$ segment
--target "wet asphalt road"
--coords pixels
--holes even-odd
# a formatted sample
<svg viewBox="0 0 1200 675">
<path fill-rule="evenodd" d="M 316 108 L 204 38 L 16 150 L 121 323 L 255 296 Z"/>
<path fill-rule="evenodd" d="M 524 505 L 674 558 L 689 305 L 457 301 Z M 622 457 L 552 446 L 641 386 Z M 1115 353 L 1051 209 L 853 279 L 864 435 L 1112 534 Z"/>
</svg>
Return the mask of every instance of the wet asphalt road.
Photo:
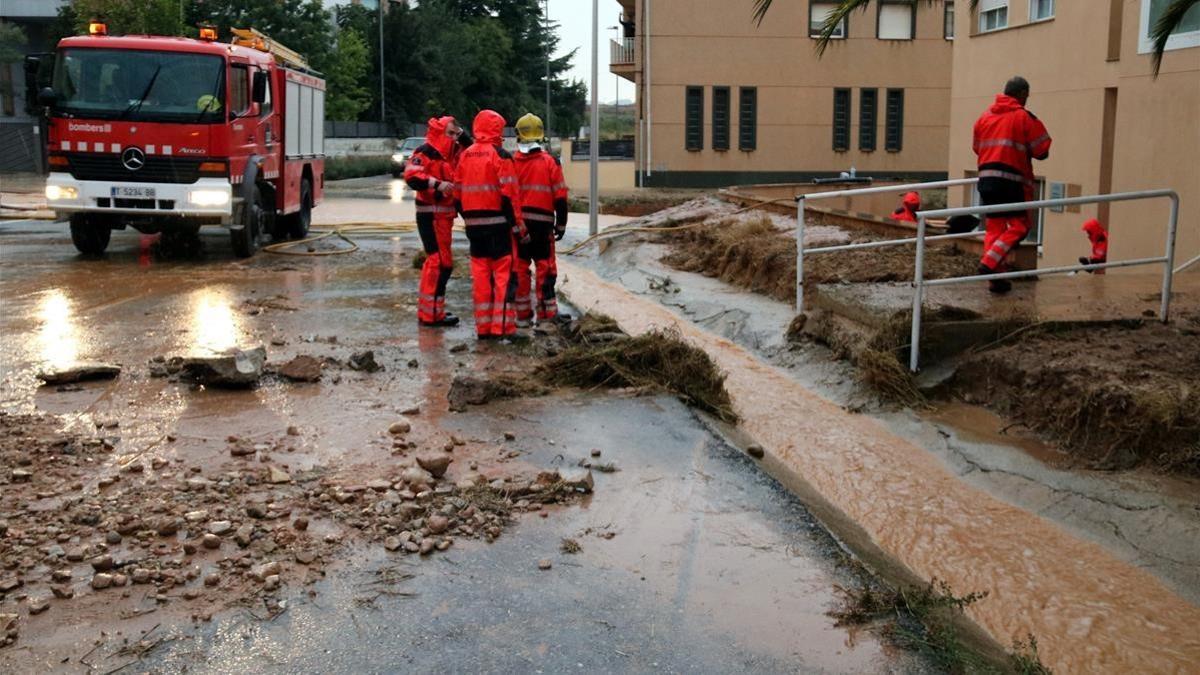
<svg viewBox="0 0 1200 675">
<path fill-rule="evenodd" d="M 169 432 L 183 439 L 169 451 L 219 463 L 222 451 L 199 439 L 233 433 L 248 436 L 297 424 L 305 437 L 296 466 L 389 460 L 373 433 L 381 418 L 420 402 L 422 423 L 475 439 L 496 439 L 513 429 L 523 461 L 536 466 L 571 465 L 595 448 L 621 471 L 597 475 L 597 492 L 588 502 L 552 511 L 548 518 L 525 517 L 494 545 L 463 542 L 446 554 L 422 561 L 394 559 L 376 546 L 357 547 L 310 596 L 297 589 L 283 615 L 266 623 L 235 609 L 194 627 L 183 611 L 159 613 L 174 640 L 155 650 L 137 668 L 181 672 L 566 672 L 919 672 L 928 664 L 889 648 L 873 633 L 836 628 L 826 613 L 836 600 L 834 586 L 861 583 L 834 542 L 799 503 L 673 399 L 569 392 L 448 414 L 444 397 L 452 372 L 506 357 L 503 348 L 474 349 L 470 324 L 442 333 L 418 332 L 415 323 L 415 234 L 359 239 L 364 250 L 351 256 L 303 259 L 261 254 L 245 262 L 232 258 L 224 231 L 206 233 L 203 259 L 169 262 L 159 261 L 136 232 L 116 232 L 105 260 L 81 260 L 61 223 L 0 221 L 1 409 L 61 413 L 67 426 L 105 417 L 119 419 L 126 452 Z M 343 358 L 354 349 L 375 348 L 386 372 L 300 387 L 270 383 L 250 392 L 197 391 L 146 376 L 144 364 L 155 355 L 266 342 L 272 362 L 315 351 Z M 24 635 L 22 652 L 0 656 L 0 670 L 26 671 L 33 662 L 68 671 L 107 622 L 91 615 L 60 637 Z M 120 379 L 63 392 L 36 387 L 36 368 L 73 359 L 111 359 L 127 366 Z M 469 286 L 461 275 L 451 282 L 448 306 L 469 317 Z M 374 581 L 387 569 L 415 576 L 385 587 L 408 595 L 380 595 Z M 558 552 L 562 537 L 576 538 L 584 550 L 575 556 Z M 295 309 L 255 305 L 263 297 Z M 68 607 L 40 617 L 70 617 Z M 448 353 L 457 342 L 469 345 L 467 352 Z M 543 557 L 554 562 L 550 571 L 536 567 Z"/>
</svg>

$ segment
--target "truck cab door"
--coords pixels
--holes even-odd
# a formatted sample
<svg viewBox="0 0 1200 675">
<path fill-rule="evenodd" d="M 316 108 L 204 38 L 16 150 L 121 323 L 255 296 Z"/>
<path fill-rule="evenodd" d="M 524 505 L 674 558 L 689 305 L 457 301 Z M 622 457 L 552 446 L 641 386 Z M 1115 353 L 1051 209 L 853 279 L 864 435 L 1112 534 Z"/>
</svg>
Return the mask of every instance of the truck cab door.
<svg viewBox="0 0 1200 675">
<path fill-rule="evenodd" d="M 251 97 L 257 109 L 255 141 L 258 154 L 264 158 L 264 177 L 272 181 L 278 181 L 280 169 L 280 149 L 282 142 L 277 116 L 274 109 L 274 93 L 269 70 L 254 67 L 251 71 Z"/>
<path fill-rule="evenodd" d="M 230 65 L 228 104 L 230 119 L 230 139 L 233 156 L 242 160 L 256 154 L 260 154 L 255 106 L 252 101 L 250 88 L 251 68 L 246 65 L 235 63 Z M 235 166 L 235 173 L 240 173 L 241 169 Z"/>
</svg>

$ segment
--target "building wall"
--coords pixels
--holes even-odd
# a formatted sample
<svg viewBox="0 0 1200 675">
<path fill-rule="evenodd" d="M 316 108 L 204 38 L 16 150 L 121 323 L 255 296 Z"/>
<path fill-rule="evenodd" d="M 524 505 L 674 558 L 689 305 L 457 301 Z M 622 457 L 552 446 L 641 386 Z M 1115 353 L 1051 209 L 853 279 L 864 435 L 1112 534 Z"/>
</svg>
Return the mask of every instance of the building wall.
<svg viewBox="0 0 1200 675">
<path fill-rule="evenodd" d="M 1137 53 L 1142 0 L 1057 2 L 1055 18 L 1030 24 L 1028 0 L 1009 0 L 1009 29 L 970 35 L 977 22 L 963 7 L 957 18 L 950 113 L 949 172 L 954 178 L 970 174 L 977 166 L 971 143 L 973 124 L 1012 75 L 1024 75 L 1032 85 L 1028 106 L 1047 126 L 1054 141 L 1049 159 L 1035 163 L 1035 174 L 1047 183 L 1062 183 L 1068 196 L 1167 187 L 1178 189 L 1183 200 L 1180 243 L 1181 259 L 1195 255 L 1200 244 L 1200 163 L 1195 158 L 1200 155 L 1200 49 L 1192 48 L 1168 52 L 1159 80 L 1151 80 L 1150 56 Z M 1091 248 L 1079 228 L 1087 218 L 1098 217 L 1110 227 L 1110 260 L 1162 255 L 1167 209 L 1165 202 L 1135 202 L 1107 207 L 1092 205 L 1060 213 L 1044 212 L 1043 243 L 1039 266 L 1069 265 Z M 964 191 L 951 194 L 951 203 L 962 204 L 970 196 Z M 1106 132 L 1106 105 L 1110 121 Z"/>
<path fill-rule="evenodd" d="M 820 60 L 814 52 L 815 41 L 808 37 L 809 2 L 777 2 L 760 28 L 753 23 L 749 3 L 730 3 L 723 0 L 653 0 L 648 35 L 646 33 L 644 0 L 637 0 L 638 48 L 632 77 L 638 85 L 640 110 L 650 118 L 650 157 L 641 156 L 641 167 L 649 160 L 648 185 L 715 185 L 794 180 L 831 175 L 855 167 L 861 175 L 943 177 L 947 150 L 951 43 L 943 38 L 943 3 L 916 3 L 916 31 L 914 40 L 890 41 L 876 39 L 876 6 L 850 17 L 847 39 L 835 41 Z M 757 149 L 747 152 L 737 148 L 739 86 L 758 88 Z M 887 152 L 884 146 L 884 104 L 888 87 L 905 89 L 903 146 L 900 152 Z M 685 89 L 689 86 L 704 86 L 703 150 L 690 151 L 685 148 Z M 858 145 L 860 88 L 878 88 L 879 102 L 875 151 L 861 151 Z M 712 150 L 713 86 L 731 87 L 730 150 Z M 834 87 L 851 87 L 850 151 L 832 150 Z M 646 80 L 644 52 L 647 38 L 651 44 L 649 95 Z M 646 133 L 639 128 L 640 151 L 646 153 Z"/>
</svg>

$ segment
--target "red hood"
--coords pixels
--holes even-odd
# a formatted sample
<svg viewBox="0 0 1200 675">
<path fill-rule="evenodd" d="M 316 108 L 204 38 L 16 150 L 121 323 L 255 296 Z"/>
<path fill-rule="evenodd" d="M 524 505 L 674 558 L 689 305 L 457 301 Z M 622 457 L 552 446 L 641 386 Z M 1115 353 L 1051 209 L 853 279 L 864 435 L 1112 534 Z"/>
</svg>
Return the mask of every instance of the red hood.
<svg viewBox="0 0 1200 675">
<path fill-rule="evenodd" d="M 474 118 L 472 130 L 475 142 L 478 143 L 497 146 L 501 145 L 505 119 L 497 112 L 490 110 L 483 110 Z"/>
<path fill-rule="evenodd" d="M 902 201 L 903 205 L 915 211 L 919 209 L 921 204 L 920 195 L 916 192 L 909 192 L 904 195 Z"/>
<path fill-rule="evenodd" d="M 990 108 L 990 112 L 997 114 L 1005 113 L 1023 109 L 1024 107 L 1018 100 L 1013 97 L 1003 94 L 997 94 L 994 103 Z"/>
<path fill-rule="evenodd" d="M 1106 237 L 1107 233 L 1102 224 L 1096 219 L 1090 219 L 1084 223 L 1081 229 L 1085 232 L 1091 241 L 1093 242 Z"/>
<path fill-rule="evenodd" d="M 441 154 L 443 158 L 450 158 L 454 141 L 444 133 L 449 125 L 455 121 L 454 117 L 448 116 L 437 118 L 433 118 L 429 119 L 427 125 L 426 142 L 434 148 Z"/>
</svg>

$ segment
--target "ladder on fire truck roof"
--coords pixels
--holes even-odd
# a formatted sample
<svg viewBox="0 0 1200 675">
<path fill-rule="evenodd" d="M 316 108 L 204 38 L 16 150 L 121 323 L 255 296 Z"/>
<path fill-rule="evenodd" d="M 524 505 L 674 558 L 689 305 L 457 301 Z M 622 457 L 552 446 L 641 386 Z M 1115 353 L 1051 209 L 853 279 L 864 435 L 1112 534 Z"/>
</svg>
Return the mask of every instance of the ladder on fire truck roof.
<svg viewBox="0 0 1200 675">
<path fill-rule="evenodd" d="M 274 40 L 254 28 L 246 29 L 232 28 L 231 44 L 257 49 L 274 55 L 278 62 L 306 70 L 310 69 L 306 59 L 298 53 Z"/>
</svg>

